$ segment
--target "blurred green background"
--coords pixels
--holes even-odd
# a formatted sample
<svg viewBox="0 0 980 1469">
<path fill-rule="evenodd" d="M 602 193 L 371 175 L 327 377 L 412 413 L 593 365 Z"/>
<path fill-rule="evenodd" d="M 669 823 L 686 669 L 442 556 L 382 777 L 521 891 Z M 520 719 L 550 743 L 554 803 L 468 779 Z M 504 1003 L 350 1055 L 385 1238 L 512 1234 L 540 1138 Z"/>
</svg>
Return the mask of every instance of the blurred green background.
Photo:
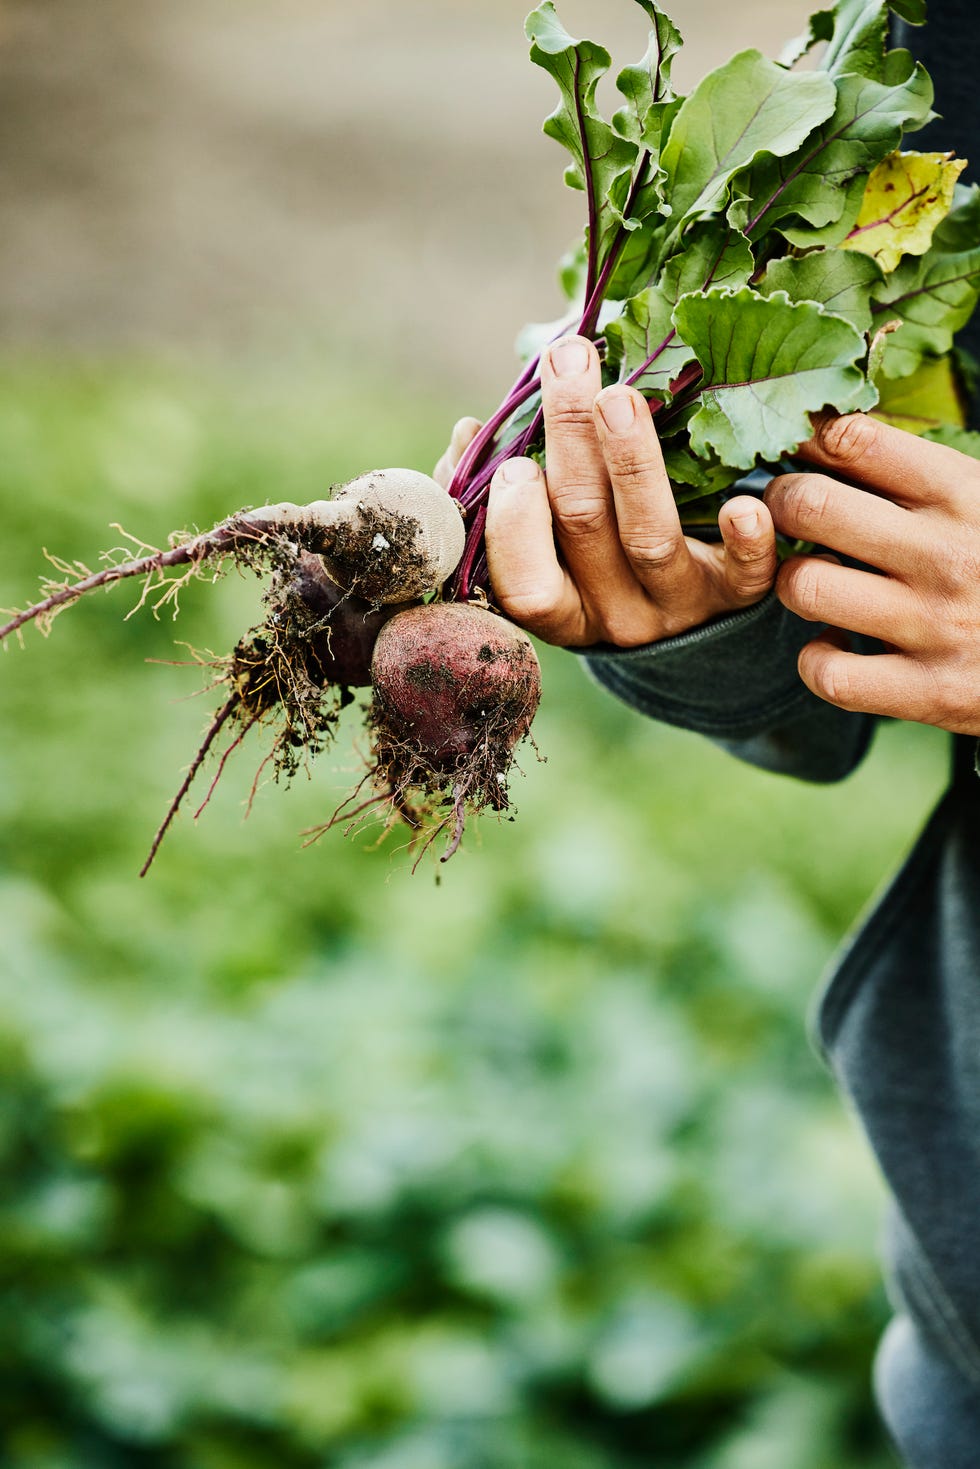
<svg viewBox="0 0 980 1469">
<path fill-rule="evenodd" d="M 129 587 L 89 600 L 3 658 L 0 1065 L 4 1084 L 0 1242 L 0 1411 L 4 1465 L 14 1469 L 480 1469 L 648 1469 L 865 1469 L 889 1462 L 867 1401 L 868 1360 L 885 1311 L 872 1251 L 880 1196 L 872 1164 L 804 1036 L 804 1015 L 825 958 L 906 841 L 941 777 L 941 740 L 925 730 L 886 729 L 862 772 L 839 788 L 807 788 L 743 768 L 698 739 L 648 724 L 592 686 L 574 657 L 549 653 L 537 737 L 544 763 L 525 752 L 514 823 L 487 820 L 451 864 L 411 870 L 407 852 L 334 833 L 304 852 L 298 831 L 328 814 L 360 768 L 353 722 L 310 781 L 262 790 L 247 823 L 241 817 L 260 749 L 240 750 L 198 826 L 182 817 L 145 882 L 135 873 L 208 713 L 199 669 L 169 667 L 175 635 L 198 649 L 226 649 L 258 613 L 258 584 L 235 578 L 189 589 L 179 623 L 122 615 L 135 599 Z M 149 540 L 275 493 L 301 502 L 368 461 L 430 463 L 445 433 L 442 403 L 404 391 L 379 423 L 368 382 L 200 374 L 144 365 L 56 368 L 49 364 L 0 373 L 0 479 L 6 511 L 0 577 L 11 603 L 30 597 L 43 544 L 91 563 L 112 540 L 111 519 Z"/>
<path fill-rule="evenodd" d="M 225 652 L 258 616 L 258 584 L 234 577 L 188 590 L 178 623 L 135 615 L 128 587 L 89 601 L 0 658 L 0 1464 L 13 1469 L 878 1469 L 892 1462 L 868 1399 L 869 1358 L 887 1312 L 873 1252 L 882 1196 L 872 1161 L 805 1037 L 805 1017 L 827 957 L 912 837 L 943 779 L 944 739 L 933 731 L 886 727 L 862 770 L 842 787 L 811 789 L 743 768 L 699 739 L 645 723 L 593 686 L 574 657 L 546 653 L 544 700 L 510 822 L 485 821 L 447 868 L 334 832 L 304 852 L 299 832 L 327 816 L 364 767 L 353 719 L 308 781 L 262 789 L 247 822 L 242 811 L 262 749 L 240 749 L 201 822 L 182 816 L 145 882 L 135 876 L 211 707 L 186 647 Z M 6 210 L 0 245 L 0 602 L 31 601 L 47 549 L 92 564 L 126 530 L 148 541 L 268 499 L 306 500 L 369 464 L 432 465 L 459 413 L 488 411 L 510 377 L 512 334 L 527 315 L 554 315 L 553 260 L 580 222 L 580 201 L 562 192 L 558 151 L 538 133 L 551 88 L 525 61 L 519 4 L 223 0 L 0 0 L 0 158 Z M 807 6 L 696 0 L 675 8 L 688 37 L 684 82 L 740 45 L 778 45 Z M 568 0 L 569 24 L 643 49 L 635 7 Z"/>
</svg>

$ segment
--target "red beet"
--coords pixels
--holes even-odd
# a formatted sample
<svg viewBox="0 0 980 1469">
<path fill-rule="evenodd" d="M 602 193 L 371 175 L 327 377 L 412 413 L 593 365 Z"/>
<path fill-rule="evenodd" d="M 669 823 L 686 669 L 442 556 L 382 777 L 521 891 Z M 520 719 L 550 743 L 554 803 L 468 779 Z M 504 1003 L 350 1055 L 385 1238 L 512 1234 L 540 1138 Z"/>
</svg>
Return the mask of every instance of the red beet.
<svg viewBox="0 0 980 1469">
<path fill-rule="evenodd" d="M 397 605 L 373 606 L 359 597 L 346 594 L 326 575 L 320 556 L 300 550 L 293 573 L 285 589 L 283 614 L 300 622 L 323 683 L 352 688 L 365 687 L 371 684 L 371 661 L 378 630 L 400 610 Z"/>
<path fill-rule="evenodd" d="M 428 756 L 435 770 L 451 770 L 492 753 L 493 775 L 504 773 L 513 746 L 527 733 L 539 702 L 540 669 L 531 641 L 519 627 L 483 608 L 461 603 L 423 605 L 400 613 L 379 632 L 372 665 L 378 722 L 392 739 Z"/>
</svg>

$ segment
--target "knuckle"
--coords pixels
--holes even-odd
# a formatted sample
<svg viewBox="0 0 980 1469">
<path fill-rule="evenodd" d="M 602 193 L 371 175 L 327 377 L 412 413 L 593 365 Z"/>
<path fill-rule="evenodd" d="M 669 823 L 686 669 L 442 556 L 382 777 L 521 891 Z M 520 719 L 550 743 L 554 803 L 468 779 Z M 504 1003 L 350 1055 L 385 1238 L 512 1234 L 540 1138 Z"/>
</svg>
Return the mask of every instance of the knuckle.
<svg viewBox="0 0 980 1469">
<path fill-rule="evenodd" d="M 554 631 L 557 623 L 559 610 L 549 598 L 545 597 L 534 586 L 525 588 L 518 587 L 508 590 L 496 589 L 496 598 L 502 610 L 518 625 L 547 639 L 549 633 Z"/>
<path fill-rule="evenodd" d="M 771 581 L 776 561 L 775 548 L 765 541 L 740 541 L 726 547 L 726 554 L 736 566 L 743 579 L 747 575 L 763 577 Z"/>
<path fill-rule="evenodd" d="M 779 575 L 779 592 L 787 605 L 805 619 L 811 621 L 820 621 L 821 591 L 819 577 L 819 569 L 807 561 L 788 564 Z"/>
<path fill-rule="evenodd" d="M 639 451 L 632 451 L 628 446 L 613 452 L 607 450 L 610 468 L 619 481 L 631 485 L 644 485 L 657 478 L 662 472 L 662 468 L 650 454 Z"/>
<path fill-rule="evenodd" d="M 605 499 L 578 497 L 567 493 L 555 499 L 554 512 L 561 534 L 571 539 L 585 538 L 597 535 L 605 529 L 609 522 L 609 506 Z"/>
<path fill-rule="evenodd" d="M 980 703 L 973 652 L 974 643 L 959 642 L 954 650 L 935 660 L 922 662 L 930 683 L 932 704 L 941 711 L 943 727 L 964 726 L 976 721 Z M 964 654 L 964 645 L 970 652 Z"/>
<path fill-rule="evenodd" d="M 813 690 L 827 701 L 845 707 L 853 703 L 855 691 L 853 678 L 847 663 L 834 656 L 812 651 L 805 647 L 799 657 L 800 672 Z"/>
<path fill-rule="evenodd" d="M 844 466 L 851 467 L 857 465 L 876 449 L 880 440 L 880 428 L 874 420 L 864 414 L 855 413 L 842 416 L 821 419 L 814 436 L 820 449 L 827 455 Z"/>
<path fill-rule="evenodd" d="M 740 567 L 734 568 L 729 578 L 731 592 L 740 602 L 751 603 L 762 599 L 771 589 L 774 579 L 770 570 L 762 568 Z"/>
<path fill-rule="evenodd" d="M 977 590 L 980 586 L 980 550 L 963 543 L 951 542 L 944 547 L 944 554 L 936 562 L 940 570 L 944 589 L 956 596 L 966 596 L 971 600 L 977 596 Z"/>
<path fill-rule="evenodd" d="M 831 482 L 822 475 L 805 474 L 789 478 L 782 493 L 782 505 L 783 517 L 795 528 L 806 533 L 809 539 L 819 539 L 819 531 L 825 522 L 831 501 Z"/>
<path fill-rule="evenodd" d="M 616 609 L 610 609 L 602 619 L 603 640 L 617 647 L 629 647 L 648 640 L 645 636 L 639 634 L 635 619 L 623 614 Z"/>
<path fill-rule="evenodd" d="M 562 394 L 550 400 L 546 408 L 546 424 L 548 432 L 567 430 L 577 435 L 586 434 L 592 439 L 597 439 L 591 405 L 586 399 L 577 400 Z"/>
<path fill-rule="evenodd" d="M 640 574 L 658 575 L 670 570 L 677 564 L 682 553 L 685 549 L 682 537 L 659 536 L 646 538 L 634 535 L 622 540 L 624 552 L 630 562 Z"/>
</svg>

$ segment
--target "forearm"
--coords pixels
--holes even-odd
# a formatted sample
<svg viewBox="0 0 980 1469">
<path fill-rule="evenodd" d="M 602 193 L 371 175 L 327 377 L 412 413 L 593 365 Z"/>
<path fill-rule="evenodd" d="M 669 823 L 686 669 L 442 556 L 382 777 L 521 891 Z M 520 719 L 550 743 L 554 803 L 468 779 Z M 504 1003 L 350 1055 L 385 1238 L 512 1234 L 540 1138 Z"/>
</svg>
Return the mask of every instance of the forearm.
<svg viewBox="0 0 980 1469">
<path fill-rule="evenodd" d="M 652 718 L 708 736 L 733 754 L 764 769 L 813 781 L 833 781 L 845 777 L 863 757 L 873 728 L 872 719 L 847 713 L 813 696 L 800 681 L 795 664 L 800 648 L 815 634 L 813 625 L 789 613 L 771 596 L 747 610 L 699 627 L 681 636 L 629 650 L 603 647 L 586 650 L 586 663 L 597 681 L 632 707 Z"/>
</svg>

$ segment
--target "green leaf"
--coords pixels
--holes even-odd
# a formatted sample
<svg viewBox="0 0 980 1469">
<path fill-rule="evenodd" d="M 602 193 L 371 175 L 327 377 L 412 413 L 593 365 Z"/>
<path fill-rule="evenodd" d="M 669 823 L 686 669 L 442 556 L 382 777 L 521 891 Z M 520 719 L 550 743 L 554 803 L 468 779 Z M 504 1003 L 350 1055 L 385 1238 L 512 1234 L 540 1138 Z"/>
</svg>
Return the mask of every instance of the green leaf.
<svg viewBox="0 0 980 1469">
<path fill-rule="evenodd" d="M 639 390 L 667 399 L 669 384 L 683 367 L 694 358 L 692 351 L 678 338 L 672 322 L 673 309 L 682 294 L 745 284 L 753 273 L 754 261 L 747 241 L 717 218 L 697 222 L 684 237 L 683 249 L 666 263 L 656 284 L 632 295 L 619 319 L 608 322 L 605 329 L 609 352 L 608 359 L 623 380 L 641 374 L 633 379 Z"/>
<path fill-rule="evenodd" d="M 628 104 L 612 118 L 612 125 L 622 136 L 659 154 L 663 124 L 666 106 L 676 98 L 671 82 L 671 70 L 673 59 L 683 46 L 682 36 L 670 20 L 652 0 L 637 0 L 650 17 L 651 27 L 648 49 L 639 65 L 626 67 L 619 74 L 616 85 Z"/>
<path fill-rule="evenodd" d="M 767 297 L 778 291 L 783 292 L 794 302 L 807 300 L 819 303 L 828 311 L 845 318 L 860 332 L 867 332 L 872 327 L 871 291 L 883 278 L 877 263 L 869 256 L 832 249 L 819 249 L 798 257 L 786 256 L 770 263 L 757 289 Z"/>
<path fill-rule="evenodd" d="M 669 387 L 682 368 L 694 359 L 694 352 L 679 336 L 672 322 L 674 303 L 665 296 L 659 287 L 651 287 L 628 300 L 622 316 L 606 325 L 607 354 L 610 366 L 617 370 L 621 381 L 628 380 L 642 392 L 666 402 L 670 395 Z"/>
<path fill-rule="evenodd" d="M 921 435 L 924 439 L 950 447 L 975 459 L 980 459 L 980 433 L 950 425 L 943 425 L 936 428 L 930 428 Z"/>
<path fill-rule="evenodd" d="M 663 449 L 665 468 L 674 488 L 674 500 L 679 504 L 723 491 L 738 479 L 741 471 L 723 463 L 714 455 L 697 456 L 687 443 L 683 442 L 665 443 Z"/>
<path fill-rule="evenodd" d="M 733 292 L 722 291 L 682 297 L 673 316 L 680 335 L 693 346 L 705 374 L 698 410 L 690 422 L 691 446 L 695 453 L 714 451 L 724 463 L 747 470 L 759 457 L 773 461 L 802 442 L 811 431 L 808 415 L 828 405 L 842 412 L 873 407 L 878 394 L 857 365 L 867 349 L 863 337 L 850 323 L 810 302 L 793 303 L 783 292 L 766 298 L 746 287 Z"/>
<path fill-rule="evenodd" d="M 925 21 L 925 0 L 841 0 L 831 9 L 820 11 L 811 16 L 807 30 L 785 49 L 780 59 L 785 65 L 792 65 L 817 44 L 826 43 L 826 49 L 820 59 L 819 67 L 831 74 L 855 73 L 880 78 L 885 60 L 888 37 L 890 10 L 912 24 L 919 25 Z"/>
<path fill-rule="evenodd" d="M 970 186 L 957 183 L 954 193 L 952 210 L 937 230 L 935 240 L 949 251 L 963 251 L 971 249 L 980 242 L 980 186 L 975 184 Z"/>
<path fill-rule="evenodd" d="M 740 52 L 726 64 L 709 74 L 682 104 L 674 120 L 660 161 L 669 181 L 665 193 L 672 207 L 674 227 L 721 208 L 730 179 L 763 151 L 781 157 L 796 150 L 803 140 L 834 112 L 837 92 L 831 78 L 816 74 L 791 73 L 763 57 L 757 50 Z"/>
<path fill-rule="evenodd" d="M 963 429 L 965 425 L 963 395 L 951 354 L 939 358 L 927 359 L 910 375 L 897 381 L 883 380 L 879 385 L 879 401 L 873 412 L 873 416 L 913 434 L 921 435 L 947 428 Z"/>
<path fill-rule="evenodd" d="M 795 245 L 835 244 L 844 238 L 858 217 L 866 179 L 875 164 L 898 146 L 904 130 L 920 127 L 930 116 L 934 90 L 926 71 L 904 52 L 892 52 L 884 82 L 856 74 L 839 78 L 834 112 L 798 149 L 782 159 L 766 154 L 735 180 L 734 189 L 738 196 L 730 212 L 731 221 L 757 240 L 776 227 Z"/>
<path fill-rule="evenodd" d="M 558 262 L 558 279 L 563 292 L 570 301 L 582 302 L 588 269 L 588 255 L 585 239 L 579 239 L 567 250 Z"/>
<path fill-rule="evenodd" d="M 612 200 L 623 197 L 638 159 L 637 145 L 618 135 L 596 110 L 596 87 L 611 65 L 609 53 L 595 42 L 574 40 L 562 26 L 551 0 L 547 0 L 527 17 L 525 29 L 531 44 L 531 59 L 555 78 L 561 93 L 560 103 L 544 124 L 545 133 L 563 145 L 574 159 L 564 175 L 568 185 L 585 191 L 588 199 L 590 257 L 593 280 L 623 223 L 622 211 Z M 616 190 L 616 182 L 625 176 L 625 189 Z"/>
<path fill-rule="evenodd" d="M 718 219 L 706 219 L 692 226 L 685 234 L 680 251 L 666 262 L 662 275 L 663 288 L 668 298 L 675 304 L 680 297 L 691 292 L 734 287 L 747 283 L 754 270 L 754 261 L 748 241 L 736 230 L 730 228 Z"/>
<path fill-rule="evenodd" d="M 894 270 L 904 255 L 922 255 L 929 249 L 935 229 L 951 208 L 956 182 L 967 162 L 947 153 L 894 152 L 877 165 L 869 177 L 856 224 L 841 245 L 842 249 L 859 251 L 874 258 L 886 275 Z"/>
<path fill-rule="evenodd" d="M 973 188 L 962 205 L 954 210 L 936 229 L 931 248 L 922 257 L 908 257 L 875 289 L 873 310 L 876 321 L 900 320 L 902 328 L 888 338 L 884 355 L 884 374 L 892 379 L 912 373 L 924 357 L 942 355 L 951 349 L 954 334 L 967 323 L 980 296 L 980 190 Z"/>
</svg>

